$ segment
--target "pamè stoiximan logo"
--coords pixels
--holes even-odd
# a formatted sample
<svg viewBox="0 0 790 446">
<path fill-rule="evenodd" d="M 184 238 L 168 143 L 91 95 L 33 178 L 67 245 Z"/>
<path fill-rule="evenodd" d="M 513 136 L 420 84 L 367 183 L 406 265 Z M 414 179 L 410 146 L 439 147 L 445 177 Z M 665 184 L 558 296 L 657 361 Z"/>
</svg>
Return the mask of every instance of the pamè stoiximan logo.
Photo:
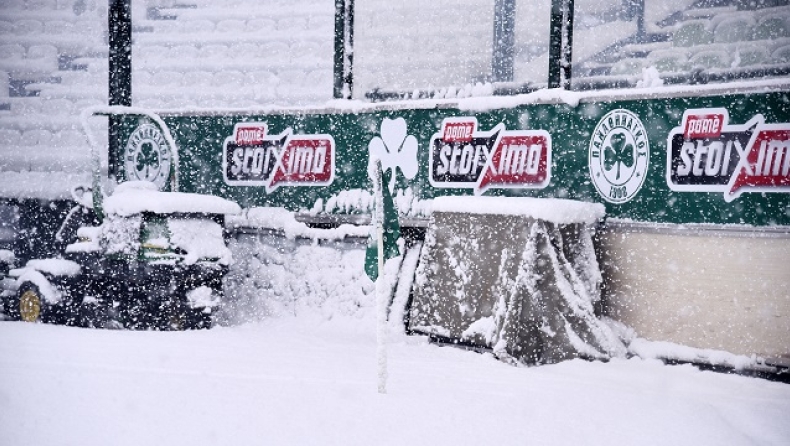
<svg viewBox="0 0 790 446">
<path fill-rule="evenodd" d="M 595 128 L 589 147 L 589 168 L 592 181 L 599 194 L 607 201 L 614 203 L 624 203 L 632 199 L 638 192 L 644 183 L 648 168 L 650 150 L 646 132 L 644 127 L 638 116 L 628 110 L 618 109 L 610 112 L 601 119 Z"/>
<path fill-rule="evenodd" d="M 169 177 L 172 163 L 172 153 L 160 129 L 151 123 L 140 125 L 133 131 L 128 140 L 124 152 L 124 167 L 127 180 L 134 180 L 149 181 L 155 183 L 159 189 L 163 188 Z"/>
<path fill-rule="evenodd" d="M 790 123 L 778 123 L 766 124 L 764 116 L 760 114 L 755 115 L 745 123 L 738 125 L 730 123 L 728 110 L 723 108 L 689 109 L 684 114 L 680 126 L 671 130 L 667 142 L 667 183 L 671 190 L 681 192 L 721 192 L 726 203 L 735 200 L 744 192 L 777 193 L 790 193 Z"/>
<path fill-rule="evenodd" d="M 544 130 L 507 130 L 504 123 L 499 123 L 488 131 L 479 131 L 477 119 L 472 116 L 445 118 L 438 133 L 434 134 L 430 142 L 429 165 L 429 179 L 432 186 L 439 188 L 461 188 L 472 189 L 475 194 L 479 195 L 491 188 L 543 189 L 551 182 L 552 140 L 548 132 Z"/>
<path fill-rule="evenodd" d="M 268 194 L 283 186 L 328 186 L 333 182 L 335 174 L 335 143 L 333 137 L 327 134 L 316 134 L 294 135 L 290 127 L 279 134 L 270 135 L 268 125 L 264 122 L 244 122 L 235 124 L 233 134 L 225 138 L 222 155 L 224 183 L 233 186 L 263 186 Z"/>
</svg>

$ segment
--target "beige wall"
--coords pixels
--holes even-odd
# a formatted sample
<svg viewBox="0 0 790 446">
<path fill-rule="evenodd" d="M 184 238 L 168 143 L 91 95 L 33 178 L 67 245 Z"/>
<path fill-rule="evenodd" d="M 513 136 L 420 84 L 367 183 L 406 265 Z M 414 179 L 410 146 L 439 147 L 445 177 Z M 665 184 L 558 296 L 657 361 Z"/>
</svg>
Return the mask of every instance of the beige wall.
<svg viewBox="0 0 790 446">
<path fill-rule="evenodd" d="M 652 340 L 673 342 L 700 348 L 718 349 L 740 354 L 755 354 L 770 357 L 781 356 L 790 357 L 790 233 L 757 234 L 745 232 L 674 229 L 641 232 L 627 227 L 617 227 L 602 231 L 600 239 L 600 255 L 605 285 L 606 313 L 634 328 L 639 336 Z"/>
</svg>

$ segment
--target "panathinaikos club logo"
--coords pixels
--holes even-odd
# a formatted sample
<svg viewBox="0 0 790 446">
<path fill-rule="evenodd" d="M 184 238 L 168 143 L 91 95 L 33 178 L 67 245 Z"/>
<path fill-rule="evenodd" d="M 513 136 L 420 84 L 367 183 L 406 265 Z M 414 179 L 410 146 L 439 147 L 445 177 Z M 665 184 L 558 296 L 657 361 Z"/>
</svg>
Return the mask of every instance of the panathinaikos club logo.
<svg viewBox="0 0 790 446">
<path fill-rule="evenodd" d="M 163 189 L 169 177 L 172 163 L 172 153 L 160 129 L 155 125 L 148 123 L 139 126 L 133 131 L 128 140 L 124 152 L 124 165 L 126 180 L 134 180 L 149 181 L 155 183 L 159 189 Z"/>
<path fill-rule="evenodd" d="M 649 145 L 645 129 L 638 116 L 628 110 L 618 109 L 610 112 L 603 117 L 596 126 L 589 147 L 589 168 L 592 181 L 599 194 L 607 201 L 613 203 L 624 203 L 632 199 L 638 192 L 644 183 L 648 168 L 649 156 Z"/>
</svg>

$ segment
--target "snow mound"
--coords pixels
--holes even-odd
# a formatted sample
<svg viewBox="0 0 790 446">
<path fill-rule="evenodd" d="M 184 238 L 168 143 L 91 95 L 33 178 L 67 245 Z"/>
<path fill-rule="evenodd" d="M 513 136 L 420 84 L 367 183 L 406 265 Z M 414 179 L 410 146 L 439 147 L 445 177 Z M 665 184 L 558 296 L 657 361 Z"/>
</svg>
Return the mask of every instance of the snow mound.
<svg viewBox="0 0 790 446">
<path fill-rule="evenodd" d="M 364 272 L 365 245 L 336 240 L 297 238 L 290 238 L 280 233 L 269 231 L 256 233 L 239 234 L 228 244 L 236 260 L 225 280 L 225 299 L 216 320 L 223 324 L 234 324 L 271 318 L 294 316 L 310 316 L 324 321 L 339 317 L 359 320 L 371 317 L 375 308 L 375 298 L 374 285 Z"/>
</svg>

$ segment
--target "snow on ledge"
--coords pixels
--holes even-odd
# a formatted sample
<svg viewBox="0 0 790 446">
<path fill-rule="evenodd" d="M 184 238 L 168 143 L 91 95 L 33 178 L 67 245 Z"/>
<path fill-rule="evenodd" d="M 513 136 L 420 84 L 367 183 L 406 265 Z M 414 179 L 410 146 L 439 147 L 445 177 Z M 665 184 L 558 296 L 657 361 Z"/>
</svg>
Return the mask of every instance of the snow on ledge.
<svg viewBox="0 0 790 446">
<path fill-rule="evenodd" d="M 655 85 L 638 88 L 629 88 L 581 91 L 557 89 L 541 89 L 530 93 L 507 96 L 476 96 L 465 98 L 404 99 L 380 102 L 369 102 L 358 100 L 346 100 L 334 99 L 305 106 L 272 105 L 245 107 L 211 108 L 188 107 L 184 108 L 163 108 L 152 111 L 119 107 L 112 109 L 116 113 L 146 112 L 158 116 L 213 116 L 238 113 L 267 115 L 278 114 L 300 115 L 314 113 L 328 113 L 345 114 L 370 113 L 381 111 L 427 109 L 455 109 L 472 112 L 478 112 L 538 104 L 565 104 L 574 108 L 581 103 L 609 102 L 623 100 L 656 99 L 682 97 L 699 97 L 719 95 L 784 91 L 790 88 L 790 81 L 786 78 L 763 79 L 701 85 Z"/>
<path fill-rule="evenodd" d="M 676 361 L 717 366 L 729 367 L 737 371 L 752 369 L 758 369 L 764 366 L 766 360 L 755 355 L 749 356 L 740 355 L 720 350 L 697 348 L 666 341 L 654 341 L 639 337 L 633 329 L 620 322 L 608 317 L 601 318 L 617 335 L 627 346 L 628 352 L 642 359 L 655 359 L 665 361 Z"/>
<path fill-rule="evenodd" d="M 114 194 L 104 200 L 104 210 L 108 213 L 125 217 L 146 212 L 151 212 L 161 214 L 184 213 L 222 214 L 236 215 L 242 211 L 236 203 L 220 197 L 200 194 L 177 192 L 162 192 L 143 189 L 123 188 L 118 188 Z"/>
<path fill-rule="evenodd" d="M 701 349 L 663 341 L 652 341 L 641 338 L 634 338 L 628 346 L 628 351 L 644 359 L 665 359 L 686 362 L 707 364 L 715 366 L 721 366 L 730 367 L 736 370 L 741 370 L 759 367 L 764 360 L 755 356 L 744 356 L 724 351 L 709 349 Z"/>
<path fill-rule="evenodd" d="M 518 197 L 494 197 L 449 196 L 434 198 L 433 203 L 433 212 L 483 214 L 523 216 L 558 224 L 565 224 L 578 223 L 593 224 L 605 216 L 605 207 L 599 203 L 589 203 L 565 199 Z"/>
<path fill-rule="evenodd" d="M 287 239 L 302 238 L 329 240 L 341 240 L 347 237 L 367 237 L 371 231 L 369 225 L 359 226 L 344 224 L 332 229 L 325 229 L 311 228 L 295 219 L 294 213 L 286 209 L 277 207 L 253 207 L 245 210 L 242 215 L 229 217 L 226 222 L 229 227 L 241 227 L 269 229 L 283 231 Z"/>
</svg>

